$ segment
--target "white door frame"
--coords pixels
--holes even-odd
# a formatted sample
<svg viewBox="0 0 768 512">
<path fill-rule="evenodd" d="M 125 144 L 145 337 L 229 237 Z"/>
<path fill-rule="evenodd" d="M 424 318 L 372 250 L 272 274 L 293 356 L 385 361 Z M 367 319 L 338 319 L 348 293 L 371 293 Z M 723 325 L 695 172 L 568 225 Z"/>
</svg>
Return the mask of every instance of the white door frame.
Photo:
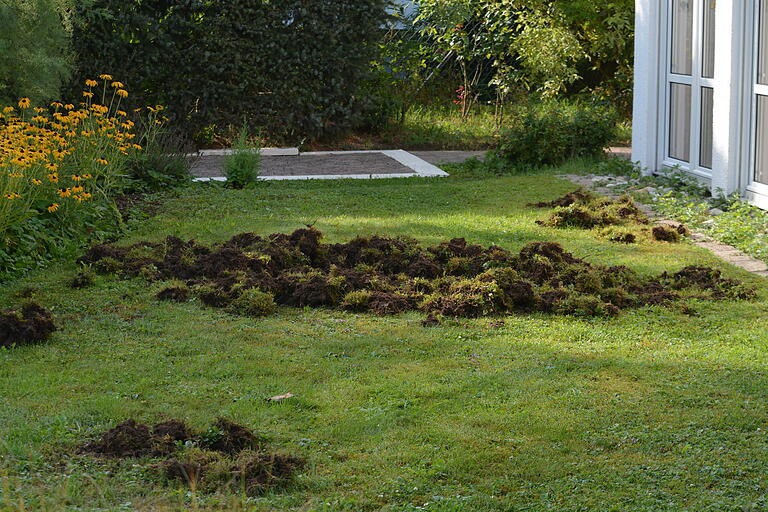
<svg viewBox="0 0 768 512">
<path fill-rule="evenodd" d="M 756 143 L 757 131 L 757 95 L 768 98 L 768 85 L 758 84 L 759 29 L 761 21 L 768 23 L 768 20 L 760 20 L 760 14 L 761 0 L 750 0 L 747 9 L 749 22 L 744 25 L 745 43 L 743 85 L 743 110 L 744 114 L 741 125 L 744 134 L 743 141 L 744 149 L 742 159 L 744 163 L 740 178 L 742 186 L 747 190 L 745 194 L 748 200 L 763 208 L 768 208 L 768 184 L 755 181 L 757 147 Z"/>
</svg>

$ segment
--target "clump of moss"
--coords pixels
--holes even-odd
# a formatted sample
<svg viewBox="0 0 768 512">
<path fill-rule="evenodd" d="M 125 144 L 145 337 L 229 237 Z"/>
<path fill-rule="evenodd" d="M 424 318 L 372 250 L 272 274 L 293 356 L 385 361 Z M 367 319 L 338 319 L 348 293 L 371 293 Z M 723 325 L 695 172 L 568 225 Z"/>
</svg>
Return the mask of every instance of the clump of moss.
<svg viewBox="0 0 768 512">
<path fill-rule="evenodd" d="M 531 203 L 527 206 L 532 206 L 540 208 L 545 208 L 566 207 L 575 204 L 585 204 L 593 201 L 598 198 L 595 194 L 581 187 L 576 190 L 554 200 L 546 202 Z"/>
<path fill-rule="evenodd" d="M 178 420 L 168 420 L 151 427 L 130 419 L 103 433 L 96 439 L 84 444 L 80 449 L 81 453 L 111 458 L 165 458 L 162 463 L 150 467 L 160 471 L 161 475 L 170 482 L 179 481 L 196 491 L 205 492 L 229 491 L 235 492 L 244 490 L 250 497 L 284 485 L 290 482 L 296 471 L 307 465 L 304 459 L 271 451 L 265 441 L 256 435 L 249 428 L 220 417 L 208 430 L 202 433 L 196 433 L 183 422 Z"/>
<path fill-rule="evenodd" d="M 82 270 L 75 275 L 68 283 L 70 288 L 77 289 L 81 289 L 90 287 L 95 284 L 95 278 L 93 274 L 88 270 Z"/>
<path fill-rule="evenodd" d="M 209 493 L 218 491 L 243 492 L 249 496 L 259 495 L 271 489 L 282 487 L 291 481 L 296 471 L 306 465 L 306 461 L 298 457 L 275 453 L 264 453 L 247 450 L 239 453 L 235 457 L 199 449 L 191 449 L 186 452 L 182 458 L 170 460 L 161 465 L 165 477 L 171 481 L 179 481 L 196 490 Z"/>
<path fill-rule="evenodd" d="M 346 294 L 341 304 L 342 308 L 356 312 L 365 312 L 369 310 L 372 292 L 368 290 L 357 290 Z"/>
<path fill-rule="evenodd" d="M 261 317 L 270 315 L 276 312 L 277 308 L 274 297 L 271 293 L 264 292 L 258 289 L 246 289 L 236 298 L 230 304 L 228 310 L 229 312 L 243 316 L 256 317 Z"/>
<path fill-rule="evenodd" d="M 599 235 L 612 242 L 620 243 L 629 245 L 637 243 L 638 239 L 637 233 L 631 228 L 620 226 L 611 226 L 601 230 Z"/>
<path fill-rule="evenodd" d="M 95 266 L 96 271 L 102 274 L 120 274 L 123 269 L 122 263 L 113 257 L 108 256 L 103 258 L 96 261 Z"/>
<path fill-rule="evenodd" d="M 177 282 L 163 288 L 156 294 L 156 299 L 163 301 L 179 302 L 180 303 L 187 302 L 190 298 L 192 292 L 186 284 L 182 282 Z"/>
<path fill-rule="evenodd" d="M 684 237 L 690 236 L 690 232 L 687 227 L 682 224 L 661 224 L 663 225 L 656 226 L 652 228 L 652 235 L 655 240 L 673 243 L 677 243 Z"/>
<path fill-rule="evenodd" d="M 146 275 L 149 280 L 175 281 L 188 288 L 207 306 L 229 309 L 236 314 L 259 316 L 272 313 L 277 305 L 297 307 L 328 307 L 386 315 L 419 309 L 436 316 L 470 317 L 539 311 L 554 314 L 614 315 L 617 309 L 672 303 L 680 299 L 683 291 L 692 291 L 701 299 L 721 300 L 728 297 L 750 297 L 748 285 L 734 284 L 720 276 L 703 286 L 699 279 L 670 275 L 645 277 L 625 267 L 605 267 L 578 258 L 554 242 L 532 242 L 515 254 L 498 246 L 485 248 L 458 238 L 422 249 L 414 240 L 376 236 L 356 238 L 346 243 L 322 244 L 322 234 L 315 229 L 303 229 L 291 234 L 275 234 L 262 238 L 250 233 L 235 236 L 229 241 L 209 247 L 171 237 L 148 250 L 145 242 L 139 251 L 121 247 L 95 246 L 83 258 L 84 263 L 113 268 L 124 276 Z M 606 218 L 642 222 L 641 212 L 628 200 L 612 201 L 593 199 L 587 211 L 601 225 Z M 627 221 L 626 225 L 604 227 L 603 234 L 613 233 L 617 241 L 628 242 L 634 232 L 650 237 L 650 230 Z M 183 290 L 165 290 L 163 298 L 184 300 Z M 578 203 L 564 207 L 575 209 Z M 146 258 L 153 253 L 157 259 Z"/>
<path fill-rule="evenodd" d="M 51 313 L 37 303 L 27 303 L 22 306 L 20 310 L 11 310 L 0 312 L 0 348 L 34 344 L 47 341 L 56 329 Z"/>
</svg>

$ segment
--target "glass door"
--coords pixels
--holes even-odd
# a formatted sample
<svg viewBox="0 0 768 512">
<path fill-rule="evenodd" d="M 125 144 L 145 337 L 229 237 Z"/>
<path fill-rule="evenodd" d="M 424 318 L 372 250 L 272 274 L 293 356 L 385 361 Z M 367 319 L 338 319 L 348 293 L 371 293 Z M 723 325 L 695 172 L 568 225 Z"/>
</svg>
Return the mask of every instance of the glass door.
<svg viewBox="0 0 768 512">
<path fill-rule="evenodd" d="M 662 165 L 669 166 L 677 165 L 694 173 L 707 177 L 711 175 L 713 148 L 713 115 L 715 44 L 715 22 L 716 0 L 668 0 L 668 61 L 665 85 L 666 105 L 663 144 Z"/>
<path fill-rule="evenodd" d="M 756 0 L 755 13 L 755 41 L 753 75 L 751 82 L 752 123 L 751 129 L 753 141 L 750 160 L 753 164 L 749 166 L 748 187 L 751 191 L 760 195 L 768 196 L 768 0 Z"/>
</svg>

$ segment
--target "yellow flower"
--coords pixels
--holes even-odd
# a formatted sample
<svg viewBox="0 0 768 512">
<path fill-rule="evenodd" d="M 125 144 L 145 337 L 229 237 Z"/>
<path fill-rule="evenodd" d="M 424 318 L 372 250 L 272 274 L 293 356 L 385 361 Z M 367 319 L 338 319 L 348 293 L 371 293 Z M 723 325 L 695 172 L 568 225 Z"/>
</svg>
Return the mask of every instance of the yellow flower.
<svg viewBox="0 0 768 512">
<path fill-rule="evenodd" d="M 11 106 L 8 106 L 3 109 L 3 113 L 8 114 L 14 112 L 15 108 Z"/>
<path fill-rule="evenodd" d="M 29 98 L 24 97 L 26 98 L 21 98 L 18 103 L 19 108 L 24 109 L 25 109 L 29 108 L 31 103 Z"/>
<path fill-rule="evenodd" d="M 107 160 L 103 158 L 100 158 L 95 161 L 103 165 L 108 165 L 108 161 Z"/>
<path fill-rule="evenodd" d="M 89 79 L 85 81 L 85 85 L 89 87 L 95 87 L 99 84 L 95 80 Z"/>
<path fill-rule="evenodd" d="M 50 106 L 59 109 L 57 108 L 61 108 L 64 106 L 59 102 L 52 102 Z"/>
<path fill-rule="evenodd" d="M 141 145 L 136 144 L 132 144 L 132 147 L 137 150 L 141 150 L 143 149 Z"/>
<path fill-rule="evenodd" d="M 39 185 L 42 184 L 42 181 L 38 179 L 34 178 L 30 181 L 35 185 Z"/>
<path fill-rule="evenodd" d="M 72 110 L 74 109 L 74 105 L 70 104 L 67 104 L 63 107 L 67 110 Z"/>
<path fill-rule="evenodd" d="M 46 111 L 46 109 L 38 107 L 33 108 L 34 112 L 40 114 Z"/>
<path fill-rule="evenodd" d="M 116 81 L 111 84 L 111 86 L 114 88 L 120 89 L 124 88 L 124 84 L 118 81 Z"/>
<path fill-rule="evenodd" d="M 59 181 L 59 179 L 58 174 L 54 173 L 50 173 L 52 174 L 48 174 L 48 178 L 51 183 L 58 183 Z"/>
<path fill-rule="evenodd" d="M 47 208 L 47 209 L 49 213 L 53 213 L 57 211 L 58 210 L 60 205 L 58 203 L 54 203 Z"/>
<path fill-rule="evenodd" d="M 77 194 L 80 193 L 84 191 L 84 188 L 81 186 L 77 186 L 70 189 L 73 194 Z"/>
<path fill-rule="evenodd" d="M 113 78 L 111 75 L 107 74 L 103 74 L 99 75 L 99 78 L 103 80 L 112 80 Z"/>
<path fill-rule="evenodd" d="M 46 117 L 42 116 L 35 116 L 33 117 L 32 117 L 31 121 L 40 123 L 44 123 L 48 121 L 48 120 Z"/>
<path fill-rule="evenodd" d="M 87 98 L 91 98 L 95 95 L 91 92 L 83 92 L 82 95 Z"/>
<path fill-rule="evenodd" d="M 72 181 L 81 181 L 81 176 L 77 175 L 72 175 L 71 178 Z"/>
<path fill-rule="evenodd" d="M 68 189 L 58 189 L 57 192 L 61 198 L 71 197 L 71 189 L 67 188 Z"/>
<path fill-rule="evenodd" d="M 128 93 L 126 90 L 122 89 L 118 89 L 116 92 L 116 94 L 122 98 L 124 98 L 128 97 Z"/>
<path fill-rule="evenodd" d="M 127 113 L 125 111 L 119 110 L 116 112 L 118 116 L 125 117 L 127 116 Z"/>
</svg>

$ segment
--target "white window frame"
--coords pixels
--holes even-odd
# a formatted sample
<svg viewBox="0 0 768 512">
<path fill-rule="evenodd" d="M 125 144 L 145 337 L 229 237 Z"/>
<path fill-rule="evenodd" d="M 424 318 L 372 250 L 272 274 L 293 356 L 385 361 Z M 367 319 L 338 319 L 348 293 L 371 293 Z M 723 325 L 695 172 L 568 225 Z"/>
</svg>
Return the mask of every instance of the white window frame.
<svg viewBox="0 0 768 512">
<path fill-rule="evenodd" d="M 658 96 L 661 100 L 658 118 L 657 167 L 662 168 L 678 167 L 693 175 L 708 180 L 712 180 L 713 170 L 700 166 L 701 154 L 701 139 L 702 99 L 701 88 L 706 87 L 717 91 L 715 79 L 702 77 L 704 12 L 702 8 L 703 0 L 693 0 L 692 55 L 692 72 L 690 76 L 673 73 L 671 67 L 673 8 L 673 0 L 665 0 L 659 23 L 660 27 L 666 27 L 662 32 L 659 56 L 659 65 L 662 70 Z M 674 83 L 691 86 L 690 132 L 689 163 L 670 157 L 670 130 L 671 86 Z M 717 74 L 717 62 L 714 73 Z"/>
<path fill-rule="evenodd" d="M 757 182 L 755 178 L 757 149 L 757 95 L 768 98 L 768 85 L 757 84 L 759 48 L 760 0 L 750 0 L 748 10 L 750 14 L 747 18 L 744 33 L 746 37 L 745 45 L 746 49 L 745 54 L 744 93 L 744 118 L 741 125 L 745 135 L 743 139 L 745 150 L 742 160 L 745 164 L 740 179 L 747 198 L 753 203 L 763 208 L 768 208 L 768 184 Z"/>
</svg>

